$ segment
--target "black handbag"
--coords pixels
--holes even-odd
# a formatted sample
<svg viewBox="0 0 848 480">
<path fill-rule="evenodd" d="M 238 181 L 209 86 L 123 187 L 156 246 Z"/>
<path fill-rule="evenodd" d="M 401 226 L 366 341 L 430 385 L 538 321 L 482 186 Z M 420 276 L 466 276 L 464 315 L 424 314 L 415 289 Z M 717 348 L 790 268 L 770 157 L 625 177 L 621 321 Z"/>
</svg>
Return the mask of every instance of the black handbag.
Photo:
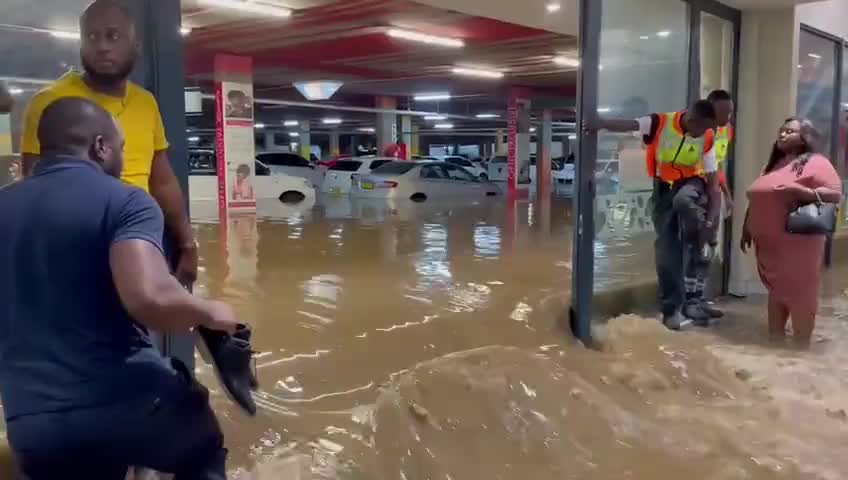
<svg viewBox="0 0 848 480">
<path fill-rule="evenodd" d="M 788 233 L 808 235 L 822 235 L 831 234 L 835 231 L 837 222 L 838 208 L 836 204 L 823 202 L 817 191 L 815 191 L 816 201 L 808 204 L 799 206 L 789 214 L 787 221 L 786 229 Z"/>
</svg>

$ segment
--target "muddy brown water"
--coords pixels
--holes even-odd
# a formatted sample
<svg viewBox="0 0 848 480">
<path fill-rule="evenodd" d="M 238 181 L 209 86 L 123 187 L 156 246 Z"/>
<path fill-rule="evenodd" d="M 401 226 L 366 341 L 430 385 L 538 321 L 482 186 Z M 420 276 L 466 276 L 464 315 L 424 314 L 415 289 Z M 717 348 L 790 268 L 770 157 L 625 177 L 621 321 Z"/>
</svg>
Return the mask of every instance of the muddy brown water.
<svg viewBox="0 0 848 480">
<path fill-rule="evenodd" d="M 815 347 L 806 353 L 766 343 L 762 298 L 726 303 L 730 318 L 711 332 L 670 333 L 650 317 L 622 316 L 596 328 L 600 350 L 587 350 L 573 341 L 561 325 L 570 297 L 573 219 L 568 198 L 539 203 L 497 200 L 463 205 L 361 202 L 331 197 L 297 207 L 262 201 L 257 215 L 234 216 L 221 223 L 214 204 L 192 204 L 202 258 L 198 294 L 227 299 L 254 328 L 260 384 L 258 416 L 246 418 L 223 396 L 208 366 L 198 359 L 197 376 L 208 385 L 231 452 L 230 475 L 233 479 L 448 480 L 557 480 L 702 479 L 706 480 L 845 479 L 848 466 L 848 295 L 843 294 L 845 270 L 830 272 Z M 612 207 L 603 213 L 614 226 L 595 246 L 597 289 L 636 284 L 652 277 L 651 235 L 630 208 Z"/>
<path fill-rule="evenodd" d="M 464 205 L 360 203 L 346 199 L 320 199 L 317 204 L 298 207 L 261 203 L 258 215 L 233 217 L 222 225 L 211 206 L 195 205 L 194 214 L 203 257 L 200 292 L 229 300 L 254 328 L 261 390 L 257 395 L 260 411 L 256 418 L 245 418 L 222 396 L 207 366 L 199 365 L 197 374 L 209 386 L 231 450 L 231 477 L 242 479 L 540 479 L 705 479 L 709 480 L 842 479 L 848 470 L 844 449 L 848 444 L 848 323 L 848 299 L 840 293 L 838 278 L 831 282 L 814 350 L 801 353 L 762 342 L 765 330 L 761 299 L 730 303 L 731 318 L 714 331 L 672 334 L 647 317 L 624 316 L 597 328 L 602 350 L 587 350 L 572 341 L 560 325 L 570 297 L 572 221 L 568 199 L 541 204 L 496 201 Z M 596 245 L 599 289 L 651 277 L 650 234 L 619 235 Z"/>
</svg>

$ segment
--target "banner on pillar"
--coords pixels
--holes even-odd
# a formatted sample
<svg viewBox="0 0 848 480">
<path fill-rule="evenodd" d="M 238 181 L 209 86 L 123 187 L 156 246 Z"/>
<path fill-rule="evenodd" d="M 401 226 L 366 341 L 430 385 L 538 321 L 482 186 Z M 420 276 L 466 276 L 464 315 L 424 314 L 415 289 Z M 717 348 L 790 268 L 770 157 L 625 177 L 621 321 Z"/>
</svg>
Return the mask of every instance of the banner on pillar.
<svg viewBox="0 0 848 480">
<path fill-rule="evenodd" d="M 256 211 L 256 197 L 254 187 L 255 150 L 252 69 L 252 58 L 229 55 L 216 55 L 214 59 L 216 87 L 216 137 L 219 210 L 224 217 L 228 211 Z"/>
<path fill-rule="evenodd" d="M 508 191 L 511 195 L 517 192 L 519 181 L 529 181 L 529 153 L 530 134 L 529 115 L 530 99 L 524 89 L 518 88 L 513 88 L 510 93 L 508 104 L 508 135 L 507 155 L 508 159 L 507 170 L 507 177 Z"/>
</svg>

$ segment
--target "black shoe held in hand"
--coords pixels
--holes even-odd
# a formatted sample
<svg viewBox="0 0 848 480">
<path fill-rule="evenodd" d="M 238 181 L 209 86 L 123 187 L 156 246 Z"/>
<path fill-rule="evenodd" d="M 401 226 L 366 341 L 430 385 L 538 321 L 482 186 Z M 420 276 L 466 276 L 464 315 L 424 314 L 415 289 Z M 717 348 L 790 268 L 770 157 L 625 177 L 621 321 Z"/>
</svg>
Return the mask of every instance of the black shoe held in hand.
<svg viewBox="0 0 848 480">
<path fill-rule="evenodd" d="M 253 352 L 250 345 L 251 331 L 247 326 L 243 326 L 232 336 L 222 332 L 215 331 L 202 327 L 197 327 L 197 333 L 201 340 L 197 346 L 208 363 L 212 364 L 220 382 L 228 396 L 251 416 L 255 415 L 257 408 L 251 392 L 259 387 L 253 368 Z"/>
</svg>

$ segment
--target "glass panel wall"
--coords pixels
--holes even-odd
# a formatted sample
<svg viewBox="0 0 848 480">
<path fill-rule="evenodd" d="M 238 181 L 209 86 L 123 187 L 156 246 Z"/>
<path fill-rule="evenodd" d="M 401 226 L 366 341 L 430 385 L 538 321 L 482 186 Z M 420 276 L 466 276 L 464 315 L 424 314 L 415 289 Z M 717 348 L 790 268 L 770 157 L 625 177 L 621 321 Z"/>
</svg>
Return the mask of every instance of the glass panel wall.
<svg viewBox="0 0 848 480">
<path fill-rule="evenodd" d="M 0 16 L 3 20 L 0 30 L 0 74 L 0 80 L 12 94 L 15 102 L 12 114 L 0 120 L 0 134 L 4 137 L 0 144 L 7 146 L 0 151 L 0 185 L 5 184 L 17 175 L 19 170 L 20 138 L 23 112 L 31 96 L 46 84 L 79 65 L 79 41 L 71 32 L 78 30 L 78 17 L 87 2 L 79 0 L 69 1 L 46 0 L 39 2 L 38 8 L 24 8 L 24 3 L 14 2 L 0 6 Z"/>
<path fill-rule="evenodd" d="M 598 96 L 599 116 L 631 119 L 657 112 L 670 112 L 686 108 L 689 79 L 689 24 L 686 4 L 678 0 L 605 0 L 603 8 Z M 616 134 L 601 132 L 598 138 L 597 194 L 595 204 L 595 294 L 634 286 L 642 282 L 649 286 L 656 281 L 654 262 L 654 233 L 651 218 L 652 181 L 645 172 L 645 154 L 641 136 L 637 134 Z M 597 307 L 595 314 L 603 314 Z"/>
<path fill-rule="evenodd" d="M 843 192 L 846 192 L 846 187 L 848 187 L 848 65 L 846 65 L 845 59 L 848 54 L 848 47 L 843 47 L 843 52 L 841 96 L 839 107 L 839 130 L 837 134 L 837 156 L 835 160 L 836 166 L 839 173 L 843 180 Z M 840 218 L 838 224 L 839 230 L 848 230 L 848 201 L 845 201 L 840 211 Z"/>
<path fill-rule="evenodd" d="M 701 98 L 706 98 L 713 90 L 722 89 L 733 93 L 735 57 L 735 30 L 733 22 L 708 13 L 702 12 L 701 16 L 700 37 L 700 71 L 701 75 L 700 92 Z M 713 270 L 709 282 L 712 291 L 720 291 L 721 273 L 721 266 L 724 260 L 725 241 L 718 241 L 719 249 L 718 254 L 720 261 L 713 262 Z M 724 161 L 721 167 L 726 179 L 729 171 L 729 161 Z M 722 229 L 719 233 L 719 239 L 724 238 L 724 228 L 728 226 L 722 223 Z"/>
<path fill-rule="evenodd" d="M 800 33 L 798 75 L 797 114 L 812 121 L 821 134 L 821 147 L 825 153 L 830 154 L 833 136 L 832 127 L 836 94 L 836 42 L 802 29 Z"/>
</svg>

